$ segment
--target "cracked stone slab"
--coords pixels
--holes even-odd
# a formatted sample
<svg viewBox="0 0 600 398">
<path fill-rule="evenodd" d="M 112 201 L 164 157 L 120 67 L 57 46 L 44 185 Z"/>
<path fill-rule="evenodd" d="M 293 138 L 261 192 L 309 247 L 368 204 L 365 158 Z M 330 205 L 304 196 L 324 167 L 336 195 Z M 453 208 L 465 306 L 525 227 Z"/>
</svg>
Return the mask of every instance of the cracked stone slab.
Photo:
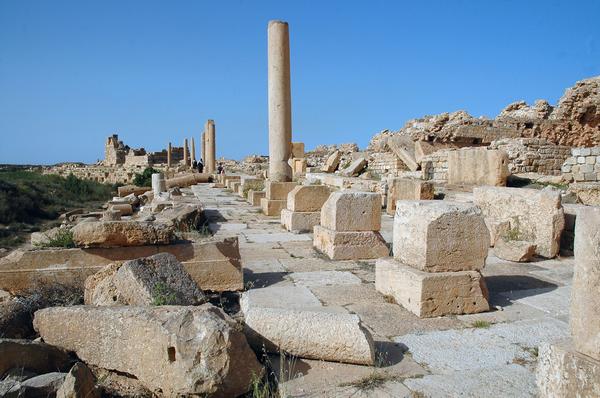
<svg viewBox="0 0 600 398">
<path fill-rule="evenodd" d="M 298 285 L 309 287 L 339 285 L 357 285 L 361 284 L 361 280 L 350 272 L 342 271 L 317 271 L 313 272 L 298 272 L 289 274 L 290 278 Z"/>
</svg>

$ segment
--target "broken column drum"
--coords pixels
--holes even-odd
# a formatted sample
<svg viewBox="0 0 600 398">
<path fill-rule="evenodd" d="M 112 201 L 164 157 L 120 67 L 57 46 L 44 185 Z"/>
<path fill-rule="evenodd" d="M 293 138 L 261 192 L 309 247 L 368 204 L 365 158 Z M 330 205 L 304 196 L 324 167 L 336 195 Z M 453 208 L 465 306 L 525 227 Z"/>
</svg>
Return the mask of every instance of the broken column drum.
<svg viewBox="0 0 600 398">
<path fill-rule="evenodd" d="M 163 173 L 156 173 L 152 174 L 152 189 L 154 193 L 155 197 L 157 197 L 161 192 L 165 192 L 167 190 L 166 187 L 166 181 Z"/>
</svg>

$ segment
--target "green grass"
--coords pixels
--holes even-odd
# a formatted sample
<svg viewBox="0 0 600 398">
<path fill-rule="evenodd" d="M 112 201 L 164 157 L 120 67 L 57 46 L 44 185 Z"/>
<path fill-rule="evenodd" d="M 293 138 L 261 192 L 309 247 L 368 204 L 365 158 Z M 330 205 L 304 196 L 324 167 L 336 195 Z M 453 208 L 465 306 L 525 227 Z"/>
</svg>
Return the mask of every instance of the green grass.
<svg viewBox="0 0 600 398">
<path fill-rule="evenodd" d="M 476 320 L 470 325 L 474 328 L 489 328 L 491 325 L 491 323 L 487 321 L 483 320 Z"/>
<path fill-rule="evenodd" d="M 73 240 L 73 233 L 68 229 L 61 229 L 53 236 L 48 236 L 49 240 L 48 242 L 42 243 L 35 246 L 42 248 L 72 248 L 76 246 Z"/>
<path fill-rule="evenodd" d="M 177 298 L 175 292 L 171 289 L 163 282 L 159 282 L 154 285 L 152 293 L 152 305 L 156 306 L 169 305 L 173 305 L 177 303 Z"/>
</svg>

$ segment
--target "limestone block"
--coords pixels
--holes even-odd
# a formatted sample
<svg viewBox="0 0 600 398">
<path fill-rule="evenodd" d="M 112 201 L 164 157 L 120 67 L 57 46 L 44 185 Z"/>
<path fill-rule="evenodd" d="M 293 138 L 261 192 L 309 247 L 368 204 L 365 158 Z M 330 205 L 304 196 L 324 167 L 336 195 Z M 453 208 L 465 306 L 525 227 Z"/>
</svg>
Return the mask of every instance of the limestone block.
<svg viewBox="0 0 600 398">
<path fill-rule="evenodd" d="M 320 211 L 323 205 L 331 193 L 331 189 L 329 187 L 322 185 L 298 185 L 288 193 L 287 200 L 287 209 L 294 212 L 315 212 Z"/>
<path fill-rule="evenodd" d="M 578 202 L 586 205 L 595 206 L 600 206 L 600 183 L 596 182 L 588 182 L 584 183 L 574 183 L 569 185 L 568 192 L 573 193 L 577 198 Z"/>
<path fill-rule="evenodd" d="M 109 210 L 115 211 L 119 212 L 121 216 L 125 216 L 132 215 L 133 213 L 133 207 L 130 205 L 132 204 L 124 203 L 115 204 L 117 203 L 109 205 Z"/>
<path fill-rule="evenodd" d="M 263 214 L 270 216 L 280 217 L 281 211 L 286 208 L 287 204 L 287 200 L 271 200 L 265 197 L 261 199 L 261 206 Z"/>
<path fill-rule="evenodd" d="M 109 265 L 98 273 L 101 275 L 93 275 L 86 279 L 85 288 L 85 303 L 89 305 L 131 305 L 146 306 L 155 304 L 157 300 L 173 305 L 196 305 L 204 303 L 207 299 L 181 263 L 172 254 L 162 253 L 152 256 L 128 261 L 119 266 Z"/>
<path fill-rule="evenodd" d="M 156 215 L 156 221 L 171 226 L 178 231 L 189 231 L 195 229 L 202 221 L 203 215 L 201 205 L 194 203 L 174 203 L 173 206 L 165 208 L 163 211 Z"/>
<path fill-rule="evenodd" d="M 591 358 L 576 351 L 570 342 L 566 341 L 554 344 L 542 343 L 538 351 L 538 362 L 536 374 L 536 379 L 540 394 L 540 398 L 571 397 L 600 397 L 600 361 Z"/>
<path fill-rule="evenodd" d="M 393 247 L 394 257 L 403 263 L 424 271 L 433 272 L 480 270 L 484 267 L 489 247 L 489 234 L 480 210 L 474 204 L 446 201 L 398 201 L 394 220 L 393 233 Z"/>
<path fill-rule="evenodd" d="M 94 221 L 77 224 L 73 229 L 73 240 L 77 246 L 88 247 L 108 247 L 131 246 L 139 246 L 151 244 L 169 244 L 174 238 L 174 228 L 165 224 L 157 223 L 134 221 Z"/>
<path fill-rule="evenodd" d="M 419 164 L 416 162 L 414 149 L 414 145 L 413 141 L 408 137 L 397 136 L 391 137 L 387 140 L 387 145 L 391 150 L 411 171 L 415 171 L 419 169 Z"/>
<path fill-rule="evenodd" d="M 62 384 L 56 394 L 56 398 L 99 398 L 101 395 L 99 390 L 95 385 L 96 380 L 89 368 L 82 362 L 77 362 L 66 375 Z"/>
<path fill-rule="evenodd" d="M 576 350 L 595 359 L 600 361 L 600 301 L 597 294 L 600 289 L 600 207 L 590 207 L 578 211 L 575 229 L 575 241 L 574 245 L 575 265 L 572 288 L 570 322 L 574 345 Z"/>
<path fill-rule="evenodd" d="M 209 304 L 200 306 L 112 307 L 97 307 L 83 306 L 46 308 L 35 313 L 34 326 L 47 343 L 76 353 L 79 358 L 88 364 L 132 375 L 152 391 L 161 390 L 165 396 L 195 395 L 237 396 L 247 392 L 253 375 L 262 375 L 262 369 L 244 336 L 236 326 L 235 322 L 219 309 Z"/>
<path fill-rule="evenodd" d="M 256 206 L 257 207 L 261 206 L 261 198 L 265 198 L 266 192 L 264 191 L 259 191 L 249 190 L 248 193 L 248 201 L 252 206 Z"/>
<path fill-rule="evenodd" d="M 355 231 L 343 232 L 335 231 L 318 225 L 313 228 L 313 244 L 314 248 L 328 256 L 331 260 L 373 259 L 389 255 L 389 249 L 383 237 L 376 231 Z"/>
<path fill-rule="evenodd" d="M 401 305 L 421 318 L 484 312 L 489 310 L 487 286 L 481 274 L 477 271 L 439 272 L 425 272 L 403 264 L 391 258 L 379 258 L 376 263 L 375 288 L 383 294 L 392 296 Z"/>
<path fill-rule="evenodd" d="M 265 186 L 266 198 L 272 200 L 283 200 L 283 201 L 287 200 L 287 196 L 298 184 L 294 182 L 275 182 L 267 180 Z"/>
<path fill-rule="evenodd" d="M 517 262 L 527 262 L 531 260 L 535 254 L 536 245 L 528 241 L 508 240 L 502 238 L 497 240 L 494 249 L 494 254 L 499 258 L 510 261 Z"/>
<path fill-rule="evenodd" d="M 506 180 L 509 174 L 508 167 L 508 155 L 502 150 L 489 150 L 485 148 L 465 148 L 448 152 L 448 184 L 455 185 L 481 185 L 506 186 Z"/>
<path fill-rule="evenodd" d="M 389 189 L 389 193 L 386 211 L 390 215 L 395 215 L 396 201 L 401 200 L 434 200 L 434 187 L 432 183 L 417 179 L 403 178 L 393 178 L 388 182 Z"/>
<path fill-rule="evenodd" d="M 332 193 L 323 205 L 321 209 L 321 225 L 326 228 L 336 231 L 376 231 L 380 230 L 381 224 L 381 195 L 377 193 L 367 192 L 340 191 Z"/>
<path fill-rule="evenodd" d="M 321 170 L 326 173 L 331 173 L 335 172 L 339 165 L 341 158 L 341 154 L 339 150 L 337 150 L 330 155 L 329 155 L 326 161 Z"/>
<path fill-rule="evenodd" d="M 152 187 L 140 187 L 133 185 L 126 185 L 117 188 L 117 192 L 119 197 L 124 197 L 130 194 L 141 195 L 148 191 L 152 191 Z"/>
<path fill-rule="evenodd" d="M 363 169 L 365 169 L 367 165 L 367 161 L 366 159 L 362 157 L 352 161 L 349 166 L 339 172 L 344 176 L 352 177 L 353 176 L 358 176 Z"/>
<path fill-rule="evenodd" d="M 288 231 L 298 233 L 313 232 L 313 227 L 320 224 L 320 211 L 312 212 L 298 212 L 287 209 L 281 209 L 281 225 Z"/>
<path fill-rule="evenodd" d="M 305 144 L 302 142 L 292 142 L 291 145 L 291 158 L 304 158 L 305 152 Z"/>
<path fill-rule="evenodd" d="M 258 350 L 264 349 L 268 352 L 278 353 L 282 351 L 304 358 L 368 365 L 372 365 L 375 358 L 373 340 L 371 335 L 363 326 L 358 315 L 350 314 L 342 307 L 322 307 L 317 299 L 311 307 L 311 293 L 299 294 L 295 292 L 300 287 L 286 287 L 284 292 L 279 288 L 256 289 L 243 293 L 240 303 L 244 316 L 248 340 Z M 293 304 L 281 303 L 281 297 L 288 295 L 288 290 L 293 297 L 298 297 L 307 305 L 302 306 Z"/>
<path fill-rule="evenodd" d="M 541 190 L 518 188 L 496 187 L 476 187 L 473 191 L 473 199 L 476 205 L 480 208 L 488 223 L 497 223 L 508 221 L 512 232 L 520 240 L 526 240 L 536 244 L 536 254 L 550 258 L 556 256 L 559 251 L 560 236 L 564 227 L 564 211 L 562 207 L 560 192 L 549 188 Z"/>
<path fill-rule="evenodd" d="M 166 180 L 166 187 L 169 188 L 179 187 L 182 188 L 201 183 L 208 183 L 211 176 L 207 173 L 192 173 L 190 174 L 184 175 L 172 178 Z"/>
</svg>

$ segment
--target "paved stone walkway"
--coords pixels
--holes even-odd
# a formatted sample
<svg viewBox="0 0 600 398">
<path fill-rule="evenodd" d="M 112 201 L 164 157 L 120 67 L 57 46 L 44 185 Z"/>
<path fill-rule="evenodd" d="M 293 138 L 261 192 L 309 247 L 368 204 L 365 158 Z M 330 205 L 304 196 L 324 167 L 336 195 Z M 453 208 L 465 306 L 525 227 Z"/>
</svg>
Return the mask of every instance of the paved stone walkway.
<svg viewBox="0 0 600 398">
<path fill-rule="evenodd" d="M 494 310 L 488 313 L 428 319 L 420 319 L 377 292 L 374 286 L 374 261 L 331 261 L 312 250 L 312 234 L 293 234 L 283 230 L 277 218 L 267 217 L 236 195 L 204 184 L 192 188 L 211 220 L 210 228 L 218 236 L 238 235 L 247 289 L 277 286 L 305 286 L 326 306 L 341 306 L 359 315 L 376 340 L 378 367 L 371 367 L 302 359 L 271 356 L 272 367 L 280 382 L 280 388 L 286 396 L 298 397 L 319 396 L 344 397 L 455 397 L 532 397 L 536 395 L 535 378 L 537 347 L 542 341 L 554 341 L 568 336 L 569 299 L 573 265 L 573 257 L 521 264 L 500 260 L 490 252 L 484 272 L 490 293 L 490 303 Z M 382 234 L 387 242 L 391 242 L 393 217 L 382 215 Z"/>
</svg>

